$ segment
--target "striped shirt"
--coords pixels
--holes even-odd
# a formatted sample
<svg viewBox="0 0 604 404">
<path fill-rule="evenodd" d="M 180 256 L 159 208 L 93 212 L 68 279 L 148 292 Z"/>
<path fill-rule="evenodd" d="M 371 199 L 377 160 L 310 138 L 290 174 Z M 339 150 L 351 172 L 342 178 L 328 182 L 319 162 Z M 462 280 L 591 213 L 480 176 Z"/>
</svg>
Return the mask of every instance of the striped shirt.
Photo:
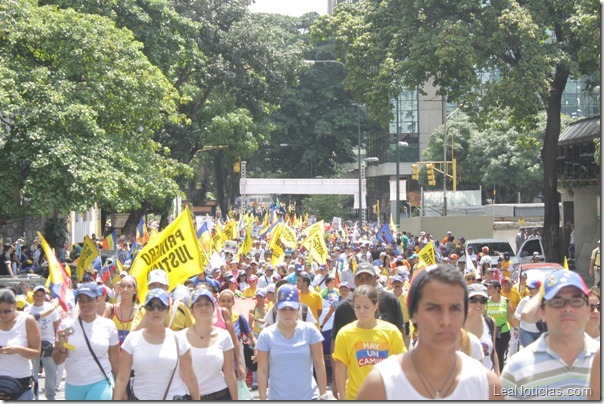
<svg viewBox="0 0 604 404">
<path fill-rule="evenodd" d="M 594 356 L 600 344 L 585 333 L 585 342 L 584 349 L 569 367 L 556 352 L 549 349 L 545 341 L 547 333 L 543 333 L 539 339 L 508 359 L 501 375 L 502 389 L 499 395 L 504 395 L 506 399 L 559 400 L 585 400 L 589 393 L 589 376 Z"/>
</svg>

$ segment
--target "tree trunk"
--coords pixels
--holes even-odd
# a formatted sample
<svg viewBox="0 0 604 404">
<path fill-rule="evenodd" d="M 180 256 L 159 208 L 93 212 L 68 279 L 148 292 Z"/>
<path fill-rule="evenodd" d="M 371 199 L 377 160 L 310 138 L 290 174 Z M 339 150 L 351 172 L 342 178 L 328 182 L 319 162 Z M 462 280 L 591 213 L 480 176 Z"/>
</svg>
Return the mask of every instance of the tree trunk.
<svg viewBox="0 0 604 404">
<path fill-rule="evenodd" d="M 144 212 L 144 209 L 134 210 L 130 211 L 130 214 L 126 222 L 122 231 L 122 234 L 126 236 L 131 235 L 133 240 L 136 236 L 136 229 Z"/>
<path fill-rule="evenodd" d="M 547 122 L 546 124 L 544 144 L 541 153 L 541 157 L 543 162 L 544 180 L 543 192 L 544 204 L 544 224 L 542 237 L 547 261 L 552 262 L 560 262 L 559 250 L 559 237 L 560 215 L 559 202 L 560 198 L 557 189 L 557 151 L 561 125 L 561 98 L 568 79 L 568 70 L 559 66 L 556 70 L 552 85 L 546 103 Z"/>
<path fill-rule="evenodd" d="M 223 169 L 222 164 L 222 155 L 217 153 L 214 157 L 215 184 L 217 192 L 217 202 L 221 212 L 222 218 L 225 218 L 228 212 L 227 203 L 225 196 L 225 181 Z"/>
</svg>

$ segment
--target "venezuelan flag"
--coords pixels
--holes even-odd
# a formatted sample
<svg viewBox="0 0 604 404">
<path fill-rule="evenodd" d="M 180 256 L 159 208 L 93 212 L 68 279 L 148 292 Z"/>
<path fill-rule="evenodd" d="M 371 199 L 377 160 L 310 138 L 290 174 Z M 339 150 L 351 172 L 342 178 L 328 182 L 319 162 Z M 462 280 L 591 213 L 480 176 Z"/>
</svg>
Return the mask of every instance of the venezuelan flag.
<svg viewBox="0 0 604 404">
<path fill-rule="evenodd" d="M 117 233 L 115 230 L 112 232 L 104 238 L 102 242 L 104 251 L 105 250 L 116 250 L 117 248 Z"/>
<path fill-rule="evenodd" d="M 48 262 L 49 277 L 46 284 L 50 291 L 51 295 L 58 298 L 63 309 L 67 312 L 71 311 L 75 305 L 75 298 L 73 293 L 70 288 L 71 282 L 69 275 L 63 266 L 60 264 L 51 248 L 46 241 L 40 232 L 37 233 Z"/>
</svg>

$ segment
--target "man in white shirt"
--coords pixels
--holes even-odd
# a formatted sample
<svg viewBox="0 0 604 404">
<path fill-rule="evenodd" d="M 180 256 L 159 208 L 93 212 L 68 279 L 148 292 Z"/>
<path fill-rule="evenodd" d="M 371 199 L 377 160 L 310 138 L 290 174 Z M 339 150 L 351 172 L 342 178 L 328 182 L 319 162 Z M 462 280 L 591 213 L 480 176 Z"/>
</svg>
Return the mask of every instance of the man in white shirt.
<svg viewBox="0 0 604 404">
<path fill-rule="evenodd" d="M 45 375 L 45 395 L 47 400 L 54 400 L 56 395 L 55 391 L 57 374 L 57 366 L 51 356 L 52 351 L 55 341 L 56 331 L 60 322 L 60 316 L 56 310 L 51 314 L 42 318 L 36 316 L 41 335 L 42 347 L 41 358 L 32 361 L 33 365 L 33 378 L 37 385 L 38 381 L 38 371 L 41 360 Z M 33 304 L 24 308 L 24 312 L 34 315 L 39 314 L 56 306 L 46 301 L 46 291 L 43 285 L 37 285 L 34 289 L 33 300 Z M 35 394 L 37 395 L 37 388 Z"/>
</svg>

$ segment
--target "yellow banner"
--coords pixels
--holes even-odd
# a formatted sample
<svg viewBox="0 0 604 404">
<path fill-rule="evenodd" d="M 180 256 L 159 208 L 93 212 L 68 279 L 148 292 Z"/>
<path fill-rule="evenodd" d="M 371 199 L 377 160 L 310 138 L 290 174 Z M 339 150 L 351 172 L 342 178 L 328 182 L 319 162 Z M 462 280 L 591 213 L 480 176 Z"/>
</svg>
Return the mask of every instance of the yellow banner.
<svg viewBox="0 0 604 404">
<path fill-rule="evenodd" d="M 318 222 L 317 222 L 303 230 L 303 234 L 307 236 L 316 231 L 319 230 L 323 233 L 324 233 L 324 227 L 325 229 L 324 221 L 322 220 Z"/>
<path fill-rule="evenodd" d="M 315 228 L 315 230 L 300 244 L 303 246 L 309 251 L 309 255 L 315 259 L 319 264 L 324 264 L 329 256 L 326 244 L 323 235 L 324 232 L 323 227 Z"/>
<path fill-rule="evenodd" d="M 433 242 L 430 242 L 419 251 L 418 255 L 420 260 L 422 261 L 427 265 L 431 265 L 436 263 L 435 259 L 435 255 Z"/>
<path fill-rule="evenodd" d="M 212 238 L 212 246 L 215 252 L 216 251 L 219 255 L 224 247 L 224 245 L 226 240 L 223 234 L 222 228 L 221 227 L 219 223 L 217 222 L 214 228 Z"/>
<path fill-rule="evenodd" d="M 246 234 L 244 240 L 241 244 L 238 251 L 238 255 L 241 254 L 247 255 L 251 250 L 253 240 L 251 226 L 251 222 L 249 222 L 246 227 Z"/>
<path fill-rule="evenodd" d="M 76 273 L 78 281 L 80 281 L 83 279 L 84 271 L 85 269 L 92 274 L 95 274 L 95 272 L 91 265 L 94 259 L 100 255 L 97 248 L 93 241 L 86 234 L 84 241 L 82 249 L 80 255 L 78 259 L 78 263 L 76 269 Z"/>
<path fill-rule="evenodd" d="M 144 302 L 147 291 L 147 277 L 149 272 L 154 269 L 161 269 L 167 272 L 170 291 L 178 284 L 182 283 L 187 279 L 200 273 L 204 267 L 194 225 L 188 207 L 177 218 L 145 246 L 137 255 L 132 265 L 130 273 L 136 278 L 140 299 Z"/>
<path fill-rule="evenodd" d="M 269 247 L 272 251 L 271 265 L 275 266 L 283 262 L 285 253 L 284 253 L 286 248 L 283 244 L 281 240 L 281 236 L 282 228 L 283 223 L 278 223 L 273 231 L 273 235 L 269 244 Z"/>
<path fill-rule="evenodd" d="M 200 248 L 200 253 L 201 263 L 202 272 L 205 272 L 208 267 L 210 267 L 210 260 L 206 252 L 202 246 L 200 241 L 198 240 Z"/>
<path fill-rule="evenodd" d="M 236 240 L 238 237 L 238 225 L 237 221 L 233 220 L 229 220 L 229 221 L 225 226 L 223 230 L 225 241 L 228 240 Z"/>
<path fill-rule="evenodd" d="M 283 244 L 289 248 L 291 248 L 295 249 L 297 246 L 297 238 L 295 232 L 291 227 L 284 223 L 283 223 L 281 227 L 281 233 L 280 237 Z"/>
</svg>

